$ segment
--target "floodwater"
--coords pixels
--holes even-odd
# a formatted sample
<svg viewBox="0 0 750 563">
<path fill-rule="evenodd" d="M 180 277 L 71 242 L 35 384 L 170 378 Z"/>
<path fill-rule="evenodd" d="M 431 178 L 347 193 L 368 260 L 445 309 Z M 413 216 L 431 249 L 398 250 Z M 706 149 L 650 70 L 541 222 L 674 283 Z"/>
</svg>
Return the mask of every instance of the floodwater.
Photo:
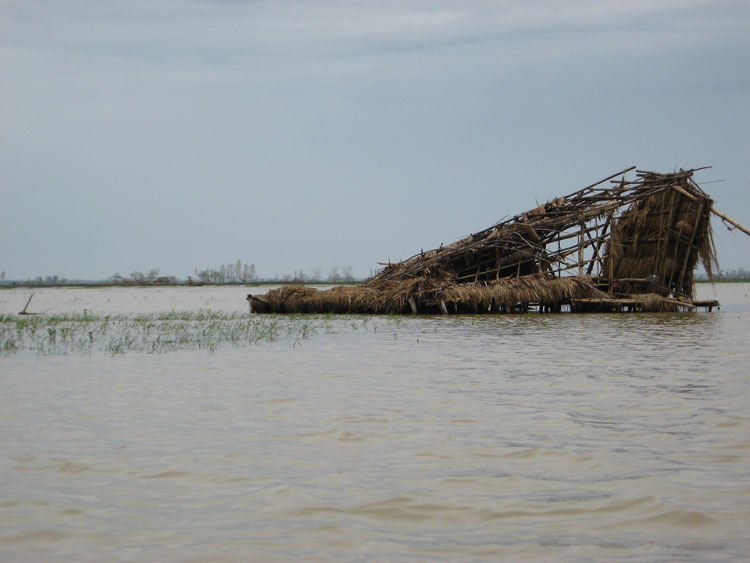
<svg viewBox="0 0 750 563">
<path fill-rule="evenodd" d="M 720 313 L 409 317 L 297 317 L 287 322 L 314 326 L 292 338 L 221 342 L 207 350 L 195 345 L 167 349 L 41 346 L 28 339 L 0 356 L 0 560 L 68 561 L 485 561 L 502 559 L 583 561 L 746 560 L 750 549 L 750 284 L 700 285 L 698 297 L 722 300 Z M 175 311 L 220 311 L 231 323 L 247 313 L 245 294 L 262 288 L 191 288 L 36 289 L 28 311 L 96 316 L 151 314 Z M 0 290 L 0 315 L 15 314 L 24 307 L 31 290 Z"/>
</svg>

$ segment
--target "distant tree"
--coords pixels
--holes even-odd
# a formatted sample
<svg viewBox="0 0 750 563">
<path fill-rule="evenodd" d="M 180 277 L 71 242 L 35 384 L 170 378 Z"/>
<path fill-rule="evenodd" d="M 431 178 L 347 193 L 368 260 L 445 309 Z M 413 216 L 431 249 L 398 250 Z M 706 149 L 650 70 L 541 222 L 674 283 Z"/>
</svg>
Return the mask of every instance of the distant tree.
<svg viewBox="0 0 750 563">
<path fill-rule="evenodd" d="M 729 270 L 719 270 L 715 277 L 719 281 L 750 281 L 750 271 L 749 271 L 743 267 L 738 267 L 740 268 Z M 700 279 L 700 274 L 696 276 L 696 279 Z M 705 275 L 703 275 L 703 279 L 707 279 Z"/>
<path fill-rule="evenodd" d="M 67 281 L 64 277 L 57 275 L 48 275 L 46 276 L 38 276 L 34 279 L 29 281 L 34 284 L 39 285 L 57 285 L 65 283 Z"/>
<path fill-rule="evenodd" d="M 110 277 L 110 281 L 115 282 L 113 283 L 118 283 L 122 282 L 123 278 L 119 273 L 115 273 Z"/>
<path fill-rule="evenodd" d="M 159 272 L 160 272 L 159 268 L 152 268 L 145 276 L 145 280 L 149 282 L 153 282 L 155 279 L 159 277 Z"/>
<path fill-rule="evenodd" d="M 310 281 L 318 282 L 323 281 L 323 270 L 322 266 L 319 265 L 312 269 L 312 270 L 309 276 Z"/>
<path fill-rule="evenodd" d="M 4 281 L 6 276 L 6 272 L 4 270 L 0 272 L 0 281 Z"/>
<path fill-rule="evenodd" d="M 245 283 L 255 281 L 257 277 L 255 264 L 247 265 L 240 259 L 233 263 L 222 264 L 217 268 L 194 269 L 194 277 L 202 282 L 219 284 L 230 283 Z"/>
<path fill-rule="evenodd" d="M 345 266 L 342 271 L 342 281 L 349 282 L 354 281 L 354 277 L 353 273 L 352 268 L 351 266 Z"/>
<path fill-rule="evenodd" d="M 197 279 L 201 282 L 205 283 L 209 283 L 211 280 L 211 272 L 209 269 L 205 269 L 198 271 L 196 268 L 195 273 L 195 275 Z"/>
<path fill-rule="evenodd" d="M 334 265 L 331 269 L 328 277 L 328 281 L 331 282 L 337 282 L 341 281 L 339 272 L 338 267 Z"/>
<path fill-rule="evenodd" d="M 252 282 L 256 280 L 256 268 L 255 264 L 248 265 L 244 263 L 242 270 L 242 274 L 241 281 L 244 283 Z"/>
</svg>

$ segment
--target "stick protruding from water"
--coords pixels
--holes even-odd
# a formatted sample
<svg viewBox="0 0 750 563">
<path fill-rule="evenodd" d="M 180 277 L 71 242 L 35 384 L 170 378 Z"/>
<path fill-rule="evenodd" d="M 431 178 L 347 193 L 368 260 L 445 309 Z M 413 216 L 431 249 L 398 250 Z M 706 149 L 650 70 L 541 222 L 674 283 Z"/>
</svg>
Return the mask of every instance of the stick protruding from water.
<svg viewBox="0 0 750 563">
<path fill-rule="evenodd" d="M 18 313 L 21 315 L 31 315 L 32 313 L 27 312 L 27 309 L 32 299 L 34 294 L 32 293 L 29 298 L 24 308 L 21 312 Z"/>
</svg>

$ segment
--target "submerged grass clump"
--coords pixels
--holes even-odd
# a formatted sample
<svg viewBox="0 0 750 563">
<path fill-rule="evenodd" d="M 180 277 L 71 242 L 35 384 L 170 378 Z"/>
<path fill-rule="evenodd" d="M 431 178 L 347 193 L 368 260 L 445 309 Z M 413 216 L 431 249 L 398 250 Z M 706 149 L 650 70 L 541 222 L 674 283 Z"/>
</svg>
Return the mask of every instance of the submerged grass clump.
<svg viewBox="0 0 750 563">
<path fill-rule="evenodd" d="M 167 352 L 188 349 L 203 349 L 212 351 L 223 345 L 245 346 L 284 341 L 295 347 L 321 331 L 326 334 L 335 333 L 338 324 L 331 315 L 309 316 L 286 315 L 280 316 L 249 316 L 245 314 L 202 310 L 197 312 L 174 312 L 151 314 L 98 316 L 86 311 L 82 314 L 61 314 L 30 316 L 0 315 L 0 353 L 7 354 L 20 350 L 30 350 L 42 354 L 60 354 L 101 351 L 113 355 L 133 351 L 149 353 Z"/>
</svg>

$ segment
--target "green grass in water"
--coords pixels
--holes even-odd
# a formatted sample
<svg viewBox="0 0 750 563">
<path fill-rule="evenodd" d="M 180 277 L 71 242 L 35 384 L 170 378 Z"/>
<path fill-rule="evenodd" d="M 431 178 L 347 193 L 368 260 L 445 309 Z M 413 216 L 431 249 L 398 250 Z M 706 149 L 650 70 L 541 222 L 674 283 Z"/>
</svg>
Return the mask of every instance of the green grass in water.
<svg viewBox="0 0 750 563">
<path fill-rule="evenodd" d="M 342 327 L 342 317 L 327 315 L 280 315 L 249 316 L 245 314 L 202 310 L 197 312 L 174 312 L 151 314 L 99 316 L 86 311 L 81 314 L 57 314 L 32 316 L 0 315 L 0 353 L 7 354 L 20 350 L 30 350 L 42 354 L 61 354 L 102 351 L 114 355 L 132 351 L 151 353 L 167 352 L 188 349 L 202 349 L 213 351 L 223 345 L 245 346 L 284 341 L 295 347 L 320 332 L 332 334 Z M 345 322 L 357 327 L 367 328 L 368 319 L 347 317 Z"/>
</svg>

